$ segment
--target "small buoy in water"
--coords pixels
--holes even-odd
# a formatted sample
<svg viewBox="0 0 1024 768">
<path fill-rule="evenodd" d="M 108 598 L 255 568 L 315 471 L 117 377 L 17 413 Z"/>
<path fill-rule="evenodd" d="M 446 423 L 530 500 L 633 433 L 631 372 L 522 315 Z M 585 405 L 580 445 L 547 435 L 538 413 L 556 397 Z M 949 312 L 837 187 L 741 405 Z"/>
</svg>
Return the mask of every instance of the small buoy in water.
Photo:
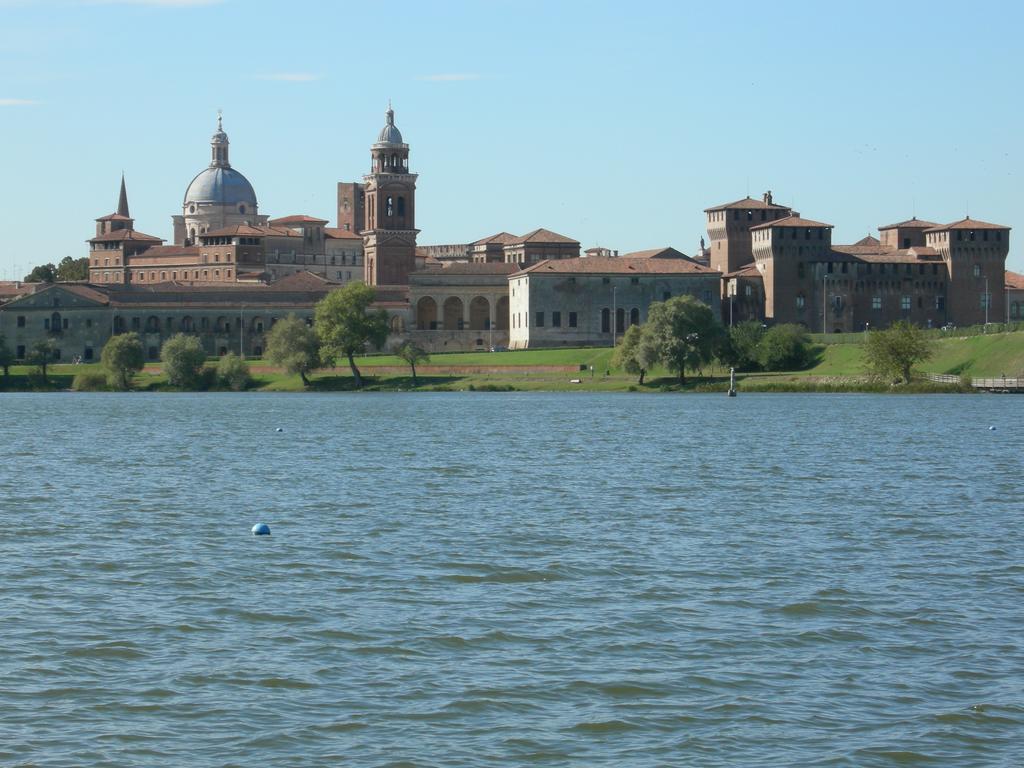
<svg viewBox="0 0 1024 768">
<path fill-rule="evenodd" d="M 995 431 L 996 429 L 996 427 L 994 426 L 989 426 L 989 431 Z"/>
<path fill-rule="evenodd" d="M 284 431 L 283 428 L 279 427 L 274 430 L 279 433 L 283 432 Z"/>
<path fill-rule="evenodd" d="M 253 526 L 251 530 L 254 536 L 269 536 L 271 533 L 269 525 L 265 523 L 260 523 Z"/>
</svg>

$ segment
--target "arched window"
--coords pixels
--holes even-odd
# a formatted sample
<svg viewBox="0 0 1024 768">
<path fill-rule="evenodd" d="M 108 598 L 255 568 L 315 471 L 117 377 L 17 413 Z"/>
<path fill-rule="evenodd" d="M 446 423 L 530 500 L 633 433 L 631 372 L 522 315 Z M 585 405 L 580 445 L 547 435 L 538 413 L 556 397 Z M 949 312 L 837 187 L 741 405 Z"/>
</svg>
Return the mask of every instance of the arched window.
<svg viewBox="0 0 1024 768">
<path fill-rule="evenodd" d="M 405 216 L 405 201 L 403 196 L 399 196 L 397 200 L 397 212 L 399 216 Z"/>
<path fill-rule="evenodd" d="M 622 332 L 625 328 L 625 312 L 624 308 L 620 307 L 616 311 L 616 328 L 617 332 Z"/>
<path fill-rule="evenodd" d="M 607 308 L 603 308 L 601 314 L 601 321 L 602 333 L 606 333 L 610 332 L 610 310 Z"/>
<path fill-rule="evenodd" d="M 630 326 L 639 325 L 639 308 L 632 308 L 630 311 L 630 318 L 629 322 Z"/>
<path fill-rule="evenodd" d="M 50 324 L 50 330 L 54 332 L 59 332 L 62 328 L 62 321 L 61 316 L 59 312 L 55 312 L 51 315 Z"/>
<path fill-rule="evenodd" d="M 160 324 L 159 319 L 155 316 L 149 316 L 146 321 L 145 328 L 146 332 L 159 332 L 160 328 Z"/>
<path fill-rule="evenodd" d="M 394 204 L 392 196 L 387 196 L 386 201 L 386 216 L 390 217 L 394 215 Z"/>
<path fill-rule="evenodd" d="M 186 332 L 186 333 L 194 331 L 194 324 L 193 320 L 191 316 L 186 316 L 181 319 L 180 327 L 182 332 Z"/>
</svg>

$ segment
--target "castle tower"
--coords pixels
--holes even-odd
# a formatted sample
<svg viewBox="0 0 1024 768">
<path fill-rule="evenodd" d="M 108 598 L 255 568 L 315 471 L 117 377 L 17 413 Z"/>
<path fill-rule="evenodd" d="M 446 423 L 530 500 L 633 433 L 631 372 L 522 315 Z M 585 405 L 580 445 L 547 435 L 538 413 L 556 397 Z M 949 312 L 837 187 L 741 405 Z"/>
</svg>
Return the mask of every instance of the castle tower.
<svg viewBox="0 0 1024 768">
<path fill-rule="evenodd" d="M 774 204 L 771 191 L 765 193 L 760 201 L 748 197 L 737 201 L 705 209 L 708 232 L 711 240 L 709 260 L 711 268 L 724 274 L 729 274 L 754 261 L 750 228 L 790 216 L 799 216 L 799 213 L 787 206 Z"/>
<path fill-rule="evenodd" d="M 409 285 L 408 274 L 415 270 L 415 255 L 417 230 L 415 226 L 415 187 L 417 175 L 409 172 L 409 148 L 394 122 L 394 113 L 389 104 L 386 114 L 386 123 L 371 148 L 371 172 L 364 177 L 365 207 L 364 254 L 364 279 L 368 285 Z"/>
</svg>

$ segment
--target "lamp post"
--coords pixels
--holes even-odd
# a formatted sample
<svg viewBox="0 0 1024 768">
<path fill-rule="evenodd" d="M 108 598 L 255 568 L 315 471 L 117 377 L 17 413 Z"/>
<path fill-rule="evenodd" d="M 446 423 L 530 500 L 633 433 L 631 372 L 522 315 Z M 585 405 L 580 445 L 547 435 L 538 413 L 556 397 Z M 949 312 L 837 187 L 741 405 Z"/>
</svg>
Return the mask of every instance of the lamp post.
<svg viewBox="0 0 1024 768">
<path fill-rule="evenodd" d="M 827 287 L 828 273 L 826 272 L 823 277 L 823 318 L 822 333 L 827 335 L 827 320 L 828 298 Z"/>
<path fill-rule="evenodd" d="M 244 350 L 244 303 L 240 305 L 239 313 L 239 357 L 243 360 L 245 359 Z"/>
<path fill-rule="evenodd" d="M 989 310 L 990 298 L 989 291 L 988 278 L 987 275 L 984 279 L 985 283 L 985 292 L 984 299 L 985 315 L 985 319 L 986 333 L 987 331 L 987 326 L 989 323 Z"/>
<path fill-rule="evenodd" d="M 616 286 L 613 285 L 612 290 L 612 311 L 610 320 L 613 337 L 613 348 L 617 345 L 617 319 L 616 296 Z"/>
</svg>

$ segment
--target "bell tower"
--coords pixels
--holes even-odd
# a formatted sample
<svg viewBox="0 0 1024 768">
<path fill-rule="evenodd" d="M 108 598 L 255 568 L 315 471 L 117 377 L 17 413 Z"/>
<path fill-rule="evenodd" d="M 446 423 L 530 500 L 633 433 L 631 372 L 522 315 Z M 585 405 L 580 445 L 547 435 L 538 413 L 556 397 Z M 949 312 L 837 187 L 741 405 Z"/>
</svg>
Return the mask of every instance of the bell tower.
<svg viewBox="0 0 1024 768">
<path fill-rule="evenodd" d="M 415 188 L 417 175 L 409 172 L 409 148 L 394 122 L 394 112 L 389 104 L 386 114 L 386 123 L 371 148 L 371 172 L 364 177 L 365 199 L 364 261 L 364 281 L 370 285 L 409 285 L 408 274 L 415 270 L 415 255 L 417 230 L 415 226 Z"/>
</svg>

